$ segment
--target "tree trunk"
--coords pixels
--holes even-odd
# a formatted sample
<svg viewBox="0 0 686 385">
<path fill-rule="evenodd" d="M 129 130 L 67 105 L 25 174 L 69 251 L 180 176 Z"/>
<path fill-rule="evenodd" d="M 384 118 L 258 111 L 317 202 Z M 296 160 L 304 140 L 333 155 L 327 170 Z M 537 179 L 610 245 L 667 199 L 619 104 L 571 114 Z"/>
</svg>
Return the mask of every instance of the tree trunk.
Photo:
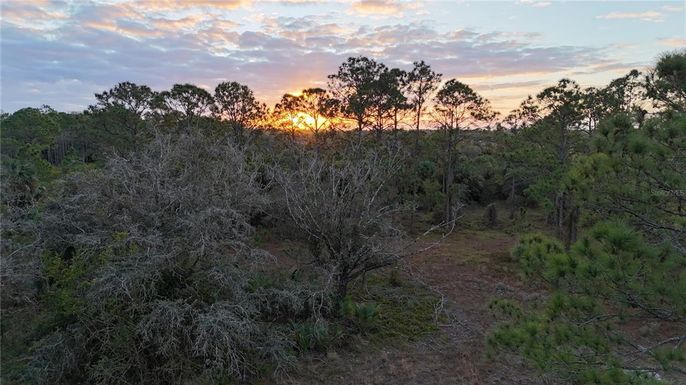
<svg viewBox="0 0 686 385">
<path fill-rule="evenodd" d="M 342 300 L 347 296 L 349 281 L 347 277 L 339 276 L 338 281 L 338 285 L 336 293 L 336 297 L 338 300 Z"/>
<path fill-rule="evenodd" d="M 555 203 L 555 220 L 556 232 L 558 236 L 558 238 L 561 238 L 561 232 L 563 220 L 562 210 L 563 212 L 562 203 L 562 199 L 560 193 L 556 194 Z"/>
<path fill-rule="evenodd" d="M 511 181 L 510 202 L 510 212 L 509 216 L 510 220 L 513 220 L 515 216 L 516 203 L 515 200 L 515 181 L 516 179 L 514 175 L 511 177 Z"/>
<path fill-rule="evenodd" d="M 243 140 L 243 128 L 241 123 L 235 121 L 231 123 L 234 133 L 236 140 L 240 147 L 242 148 Z"/>
<path fill-rule="evenodd" d="M 416 125 L 415 146 L 415 154 L 418 155 L 419 153 L 419 147 L 420 127 L 421 106 L 417 106 L 416 119 Z"/>
<path fill-rule="evenodd" d="M 453 211 L 452 187 L 454 177 L 452 167 L 453 138 L 452 128 L 448 128 L 447 131 L 446 162 L 444 168 L 444 191 L 446 195 L 445 204 L 445 218 L 447 223 L 451 223 L 454 219 Z"/>
<path fill-rule="evenodd" d="M 362 139 L 363 123 L 364 125 L 363 117 L 359 117 L 356 119 L 357 125 L 357 129 L 356 127 L 357 134 L 357 138 L 360 143 Z"/>
<path fill-rule="evenodd" d="M 566 196 L 564 192 L 557 194 L 555 200 L 555 218 L 556 232 L 559 239 L 563 239 L 564 233 L 565 205 Z"/>
<path fill-rule="evenodd" d="M 567 250 L 569 250 L 572 244 L 576 242 L 577 238 L 578 230 L 578 223 L 580 215 L 580 209 L 577 205 L 569 212 L 568 223 L 568 227 L 566 243 L 565 245 Z"/>
</svg>

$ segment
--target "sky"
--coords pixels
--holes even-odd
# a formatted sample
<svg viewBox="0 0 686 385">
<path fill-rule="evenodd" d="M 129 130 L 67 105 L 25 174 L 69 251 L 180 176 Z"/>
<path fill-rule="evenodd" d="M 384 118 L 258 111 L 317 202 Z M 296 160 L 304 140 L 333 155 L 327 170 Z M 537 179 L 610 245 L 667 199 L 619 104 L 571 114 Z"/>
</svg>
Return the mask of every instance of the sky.
<svg viewBox="0 0 686 385">
<path fill-rule="evenodd" d="M 521 100 L 566 76 L 585 86 L 603 85 L 635 68 L 647 69 L 662 52 L 686 47 L 686 14 L 684 1 L 456 1 L 403 1 L 381 0 L 358 1 L 142 0 L 55 1 L 43 0 L 2 0 L 0 19 L 0 108 L 5 112 L 47 104 L 60 111 L 80 111 L 94 103 L 94 93 L 109 89 L 120 81 L 132 81 L 162 91 L 177 83 L 192 83 L 212 91 L 221 81 L 237 81 L 252 87 L 257 97 L 271 106 L 285 93 L 312 87 L 325 87 L 327 79 L 348 56 L 370 56 L 392 67 L 411 68 L 413 61 L 424 60 L 446 79 L 457 78 L 491 100 L 494 109 L 504 113 L 515 107 Z"/>
</svg>

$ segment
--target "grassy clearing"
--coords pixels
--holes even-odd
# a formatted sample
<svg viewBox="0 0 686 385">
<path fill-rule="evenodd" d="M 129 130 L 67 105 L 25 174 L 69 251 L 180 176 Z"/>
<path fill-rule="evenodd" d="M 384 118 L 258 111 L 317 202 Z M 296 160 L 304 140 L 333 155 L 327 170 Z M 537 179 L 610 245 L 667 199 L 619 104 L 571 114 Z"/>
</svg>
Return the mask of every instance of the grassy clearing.
<svg viewBox="0 0 686 385">
<path fill-rule="evenodd" d="M 306 322 L 293 324 L 294 342 L 298 350 L 304 354 L 318 354 L 339 351 L 357 351 L 361 348 L 382 347 L 390 344 L 399 345 L 416 341 L 438 331 L 438 324 L 442 319 L 442 314 L 437 311 L 441 299 L 426 288 L 405 278 L 399 277 L 396 270 L 389 269 L 369 276 L 362 282 L 354 287 L 349 296 L 340 303 L 339 317 L 320 323 Z"/>
<path fill-rule="evenodd" d="M 353 292 L 352 298 L 358 303 L 373 304 L 377 310 L 377 314 L 369 324 L 368 329 L 363 331 L 372 343 L 385 344 L 392 342 L 398 343 L 415 341 L 438 330 L 438 323 L 442 315 L 437 310 L 441 299 L 428 289 L 410 280 L 401 278 L 395 269 L 387 272 L 368 276 L 365 283 L 357 287 Z"/>
</svg>

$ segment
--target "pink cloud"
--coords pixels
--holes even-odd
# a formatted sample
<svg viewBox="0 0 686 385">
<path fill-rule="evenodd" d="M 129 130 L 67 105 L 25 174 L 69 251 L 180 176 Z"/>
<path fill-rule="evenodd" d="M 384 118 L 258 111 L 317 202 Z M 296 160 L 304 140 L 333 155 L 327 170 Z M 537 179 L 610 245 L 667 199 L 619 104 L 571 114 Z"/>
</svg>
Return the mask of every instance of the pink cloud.
<svg viewBox="0 0 686 385">
<path fill-rule="evenodd" d="M 681 48 L 686 47 L 686 38 L 674 37 L 676 38 L 669 38 L 663 39 L 659 41 L 660 44 L 668 47 Z"/>
<path fill-rule="evenodd" d="M 405 2 L 394 0 L 360 0 L 362 1 L 357 1 L 352 4 L 351 9 L 356 13 L 368 15 L 401 15 L 407 8 L 417 7 L 410 2 Z"/>
<path fill-rule="evenodd" d="M 424 59 L 446 78 L 458 78 L 478 85 L 500 106 L 509 106 L 511 101 L 537 85 L 528 83 L 532 77 L 548 79 L 562 76 L 574 70 L 585 72 L 617 71 L 628 64 L 606 59 L 611 55 L 604 49 L 574 46 L 541 45 L 537 34 L 466 29 L 441 29 L 428 22 L 404 23 L 337 23 L 321 16 L 286 17 L 262 16 L 256 21 L 232 18 L 233 12 L 206 12 L 202 8 L 216 3 L 208 1 L 166 1 L 108 3 L 82 3 L 68 8 L 44 4 L 15 3 L 6 8 L 25 24 L 48 19 L 54 11 L 63 18 L 48 33 L 28 29 L 12 22 L 3 32 L 3 66 L 5 94 L 12 94 L 11 107 L 44 94 L 42 102 L 71 108 L 75 103 L 66 104 L 54 93 L 48 91 L 51 83 L 65 89 L 68 83 L 73 88 L 64 96 L 70 98 L 79 93 L 79 101 L 92 98 L 92 94 L 125 80 L 147 84 L 158 90 L 167 88 L 176 82 L 192 82 L 210 87 L 224 80 L 234 80 L 249 85 L 265 101 L 273 103 L 285 92 L 315 86 L 326 86 L 326 79 L 348 56 L 365 55 L 373 57 L 389 65 L 408 69 L 412 61 Z M 405 12 L 414 5 L 407 2 L 376 1 L 357 4 L 372 15 L 390 15 L 396 12 Z M 248 5 L 247 1 L 224 2 L 225 10 Z M 27 83 L 40 92 L 28 95 Z M 183 12 L 176 11 L 174 6 L 183 6 Z"/>
</svg>

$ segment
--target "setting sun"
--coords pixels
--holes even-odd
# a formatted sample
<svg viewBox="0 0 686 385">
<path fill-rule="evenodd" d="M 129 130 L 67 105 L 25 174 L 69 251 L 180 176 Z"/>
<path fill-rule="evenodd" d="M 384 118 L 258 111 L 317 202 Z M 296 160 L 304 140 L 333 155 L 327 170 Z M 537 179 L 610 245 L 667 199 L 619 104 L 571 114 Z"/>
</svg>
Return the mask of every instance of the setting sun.
<svg viewBox="0 0 686 385">
<path fill-rule="evenodd" d="M 277 126 L 287 130 L 308 131 L 316 132 L 320 130 L 329 128 L 332 123 L 332 119 L 319 115 L 316 118 L 309 114 L 301 111 L 302 112 L 297 112 L 287 117 L 283 118 Z"/>
<path fill-rule="evenodd" d="M 297 129 L 302 130 L 309 130 L 315 128 L 320 128 L 323 126 L 328 124 L 328 119 L 322 116 L 320 116 L 316 119 L 310 115 L 304 112 L 299 112 L 290 119 L 292 123 Z"/>
</svg>

